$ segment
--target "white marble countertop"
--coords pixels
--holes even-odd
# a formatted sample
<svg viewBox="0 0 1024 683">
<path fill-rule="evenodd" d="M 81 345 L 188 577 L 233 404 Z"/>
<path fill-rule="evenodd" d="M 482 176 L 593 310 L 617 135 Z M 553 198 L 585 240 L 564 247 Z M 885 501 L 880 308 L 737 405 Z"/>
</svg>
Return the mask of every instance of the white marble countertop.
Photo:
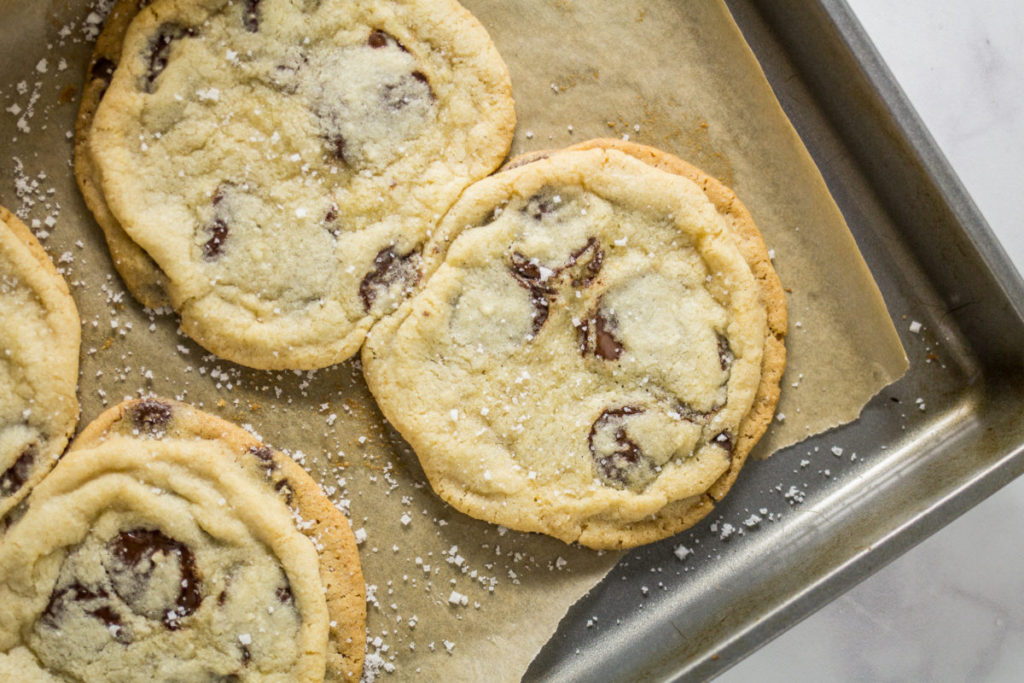
<svg viewBox="0 0 1024 683">
<path fill-rule="evenodd" d="M 1024 681 L 1024 496 L 1024 476 L 1009 485 L 900 558 L 721 675 L 718 683 L 816 681 L 968 681 L 975 683 Z M 1024 114 L 1024 3 L 1019 0 L 900 0 L 847 0 L 1016 266 L 1024 273 Z"/>
</svg>

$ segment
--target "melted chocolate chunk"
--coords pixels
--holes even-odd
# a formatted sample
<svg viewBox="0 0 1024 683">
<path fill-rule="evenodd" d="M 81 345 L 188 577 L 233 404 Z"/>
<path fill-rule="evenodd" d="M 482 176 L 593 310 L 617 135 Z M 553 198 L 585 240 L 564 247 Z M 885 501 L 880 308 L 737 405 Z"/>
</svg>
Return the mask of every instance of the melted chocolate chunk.
<svg viewBox="0 0 1024 683">
<path fill-rule="evenodd" d="M 372 48 L 377 49 L 387 46 L 389 35 L 382 31 L 375 28 L 370 34 L 367 43 Z"/>
<path fill-rule="evenodd" d="M 211 200 L 214 210 L 214 216 L 211 222 L 204 227 L 204 231 L 210 235 L 202 248 L 204 258 L 208 261 L 213 261 L 220 257 L 223 252 L 225 242 L 229 234 L 228 221 L 228 212 L 226 207 L 223 203 L 229 191 L 235 187 L 232 183 L 224 182 L 219 185 Z"/>
<path fill-rule="evenodd" d="M 712 439 L 712 443 L 724 449 L 731 459 L 733 451 L 734 445 L 732 437 L 728 432 L 721 432 Z"/>
<path fill-rule="evenodd" d="M 717 335 L 717 340 L 718 354 L 720 362 L 720 366 L 723 371 L 729 370 L 736 357 L 732 352 L 727 339 L 721 335 Z"/>
<path fill-rule="evenodd" d="M 171 406 L 161 401 L 154 399 L 145 399 L 134 405 L 131 409 L 131 420 L 139 430 L 149 434 L 155 434 L 163 431 L 171 419 L 173 411 Z"/>
<path fill-rule="evenodd" d="M 574 324 L 577 330 L 577 339 L 579 352 L 585 357 L 588 352 L 590 341 L 590 326 L 591 322 L 589 318 L 584 318 L 575 323 Z"/>
<path fill-rule="evenodd" d="M 99 100 L 102 100 L 112 80 L 113 75 L 117 65 L 111 60 L 105 57 L 99 57 L 92 65 L 90 71 L 90 75 L 93 80 L 99 80 L 103 84 L 99 94 Z"/>
<path fill-rule="evenodd" d="M 88 612 L 90 615 L 102 620 L 109 631 L 113 626 L 119 633 L 123 628 L 123 623 L 119 614 L 108 605 L 104 605 Z"/>
<path fill-rule="evenodd" d="M 542 273 L 539 264 L 532 260 L 527 258 L 518 252 L 514 252 L 511 257 L 511 269 L 515 278 L 522 283 L 530 287 L 539 286 L 547 287 L 541 281 L 541 277 Z"/>
<path fill-rule="evenodd" d="M 327 230 L 333 237 L 337 238 L 340 231 L 337 226 L 337 222 L 339 215 L 339 208 L 336 203 L 332 203 L 328 208 L 323 221 Z"/>
<path fill-rule="evenodd" d="M 155 81 L 167 66 L 172 44 L 183 37 L 195 35 L 195 30 L 189 27 L 185 27 L 175 23 L 164 23 L 159 26 L 155 35 L 150 39 L 148 47 L 148 70 L 144 78 L 143 86 L 144 92 L 151 93 L 155 92 Z"/>
<path fill-rule="evenodd" d="M 249 453 L 253 455 L 260 461 L 264 468 L 264 473 L 267 479 L 271 481 L 278 464 L 274 461 L 273 452 L 269 447 L 263 446 L 249 448 Z"/>
<path fill-rule="evenodd" d="M 181 620 L 195 612 L 202 600 L 202 582 L 198 574 L 193 552 L 185 545 L 154 529 L 133 529 L 119 534 L 108 542 L 107 547 L 113 561 L 105 561 L 104 564 L 114 590 L 120 598 L 134 610 L 145 595 L 155 567 L 154 557 L 160 555 L 177 560 L 180 577 L 180 586 L 174 606 L 168 609 L 162 607 L 158 614 L 142 611 L 138 612 L 149 618 L 161 618 L 166 627 L 172 630 L 180 628 Z"/>
<path fill-rule="evenodd" d="M 641 408 L 629 406 L 613 409 L 605 409 L 593 424 L 588 437 L 588 446 L 597 467 L 599 478 L 605 483 L 617 488 L 625 488 L 634 485 L 648 475 L 651 469 L 649 462 L 638 445 L 628 438 L 623 418 L 643 412 Z M 601 452 L 595 441 L 600 433 L 612 429 L 615 448 L 609 452 Z"/>
<path fill-rule="evenodd" d="M 229 573 L 225 578 L 224 586 L 220 593 L 218 594 L 217 599 L 217 604 L 220 608 L 226 603 L 228 595 L 228 590 L 231 584 L 233 576 Z"/>
<path fill-rule="evenodd" d="M 284 496 L 286 504 L 290 505 L 293 500 L 293 490 L 288 480 L 283 478 L 274 485 L 275 491 Z"/>
<path fill-rule="evenodd" d="M 244 0 L 243 7 L 243 26 L 247 32 L 254 33 L 258 31 L 260 19 L 258 6 L 261 0 Z"/>
<path fill-rule="evenodd" d="M 101 588 L 94 590 L 88 588 L 77 582 L 52 593 L 47 605 L 40 617 L 41 621 L 50 628 L 58 629 L 60 625 L 60 619 L 68 602 L 85 602 L 107 598 L 108 594 Z"/>
<path fill-rule="evenodd" d="M 379 29 L 374 29 L 370 34 L 366 43 L 373 49 L 379 49 L 391 45 L 396 46 L 404 52 L 408 52 L 404 45 L 393 36 Z"/>
<path fill-rule="evenodd" d="M 418 267 L 418 260 L 419 252 L 415 250 L 403 255 L 398 255 L 393 247 L 386 247 L 377 254 L 374 260 L 374 266 L 364 277 L 359 288 L 359 295 L 367 312 L 369 312 L 380 295 L 386 293 L 394 284 L 401 284 L 404 289 L 411 287 L 418 282 L 420 275 Z"/>
<path fill-rule="evenodd" d="M 117 65 L 111 60 L 105 57 L 99 57 L 92 65 L 90 71 L 91 78 L 95 79 L 99 79 L 109 84 L 112 78 Z"/>
<path fill-rule="evenodd" d="M 339 160 L 347 164 L 348 162 L 345 156 L 346 146 L 346 139 L 338 132 L 332 132 L 324 137 L 325 140 L 332 155 Z"/>
<path fill-rule="evenodd" d="M 571 286 L 578 288 L 585 288 L 590 286 L 600 272 L 603 265 L 604 253 L 597 238 L 591 237 L 584 246 L 571 254 L 568 264 L 564 268 L 572 272 Z"/>
<path fill-rule="evenodd" d="M 624 349 L 614 335 L 615 326 L 613 320 L 606 317 L 599 311 L 595 316 L 595 340 L 593 352 L 596 356 L 606 360 L 617 360 Z"/>
<path fill-rule="evenodd" d="M 535 338 L 549 317 L 550 305 L 548 300 L 544 295 L 542 291 L 531 290 L 531 302 L 534 307 L 531 334 Z"/>
<path fill-rule="evenodd" d="M 543 216 L 548 215 L 554 212 L 561 202 L 556 200 L 557 195 L 552 195 L 550 191 L 542 191 L 530 197 L 526 204 L 521 210 L 536 220 L 541 220 Z"/>
<path fill-rule="evenodd" d="M 556 295 L 556 291 L 547 281 L 539 264 L 532 260 L 527 258 L 518 252 L 514 252 L 511 257 L 510 272 L 519 285 L 530 291 L 531 302 L 534 308 L 532 324 L 532 336 L 536 337 L 548 318 L 550 311 L 550 299 Z"/>
<path fill-rule="evenodd" d="M 249 448 L 249 453 L 254 456 L 266 465 L 273 467 L 275 464 L 273 458 L 273 451 L 269 447 L 260 445 L 262 446 L 254 446 Z"/>
<path fill-rule="evenodd" d="M 209 238 L 203 245 L 203 255 L 206 260 L 210 261 L 214 260 L 220 256 L 229 231 L 226 222 L 221 218 L 217 218 L 204 229 L 210 234 Z"/>
<path fill-rule="evenodd" d="M 37 446 L 33 443 L 25 446 L 17 459 L 12 464 L 0 477 L 0 495 L 10 495 L 19 490 L 27 482 L 37 455 Z"/>
<path fill-rule="evenodd" d="M 580 321 L 577 325 L 579 350 L 583 356 L 590 354 L 605 360 L 618 360 L 625 349 L 615 335 L 617 324 L 614 318 L 606 314 L 601 310 L 599 301 L 598 307 L 589 317 Z"/>
<path fill-rule="evenodd" d="M 81 603 L 86 614 L 102 622 L 118 643 L 126 644 L 132 641 L 131 633 L 124 623 L 121 616 L 109 603 L 109 594 L 101 587 L 91 589 L 76 581 L 72 584 L 51 594 L 50 599 L 40 618 L 41 623 L 50 628 L 60 630 L 63 616 L 71 603 Z M 101 603 L 96 606 L 90 603 Z"/>
</svg>

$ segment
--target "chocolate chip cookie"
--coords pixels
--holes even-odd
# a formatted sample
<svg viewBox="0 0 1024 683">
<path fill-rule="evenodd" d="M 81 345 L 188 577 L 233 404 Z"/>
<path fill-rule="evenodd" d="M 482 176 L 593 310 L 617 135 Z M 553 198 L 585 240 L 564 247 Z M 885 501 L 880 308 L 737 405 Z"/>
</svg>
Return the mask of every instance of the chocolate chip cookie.
<svg viewBox="0 0 1024 683">
<path fill-rule="evenodd" d="M 508 169 L 471 186 L 446 216 L 425 252 L 424 270 L 430 276 L 422 290 L 372 330 L 363 351 L 364 373 L 383 413 L 414 449 L 434 490 L 456 508 L 481 519 L 598 548 L 628 547 L 670 536 L 700 520 L 725 493 L 772 416 L 784 361 L 785 301 L 757 228 L 734 195 L 714 180 L 660 151 L 596 140 L 584 148 L 545 153 L 511 163 Z"/>
<path fill-rule="evenodd" d="M 0 518 L 4 517 L 52 467 L 64 449 L 77 423 L 79 407 L 76 395 L 81 329 L 77 310 L 66 283 L 29 229 L 14 215 L 0 206 L 0 406 Z"/>
<path fill-rule="evenodd" d="M 107 411 L 81 433 L 62 460 L 34 490 L 0 546 L 0 674 L 46 672 L 61 679 L 86 680 L 359 680 L 365 637 L 365 593 L 355 543 L 346 519 L 323 495 L 315 483 L 295 462 L 233 425 L 182 404 L 159 399 L 129 401 Z"/>
<path fill-rule="evenodd" d="M 373 321 L 393 309 L 419 281 L 423 240 L 466 185 L 492 171 L 506 155 L 515 124 L 507 70 L 482 26 L 454 0 L 374 2 L 266 0 L 227 3 L 222 0 L 158 0 L 139 12 L 126 33 L 119 63 L 93 120 L 89 143 L 103 195 L 115 219 L 167 277 L 167 292 L 187 334 L 220 356 L 257 368 L 313 368 L 338 363 L 357 351 Z"/>
</svg>

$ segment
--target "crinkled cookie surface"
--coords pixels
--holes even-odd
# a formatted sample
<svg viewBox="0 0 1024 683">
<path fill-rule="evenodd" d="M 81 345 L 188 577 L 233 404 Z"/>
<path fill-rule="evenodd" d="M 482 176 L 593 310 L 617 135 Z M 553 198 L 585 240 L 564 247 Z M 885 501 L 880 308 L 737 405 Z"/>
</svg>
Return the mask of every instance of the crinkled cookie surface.
<svg viewBox="0 0 1024 683">
<path fill-rule="evenodd" d="M 693 180 L 658 169 L 620 150 L 599 147 L 553 153 L 474 184 L 445 218 L 427 252 L 429 279 L 421 292 L 373 329 L 362 354 L 367 381 L 387 418 L 414 448 L 434 489 L 451 504 L 470 515 L 521 530 L 536 531 L 599 548 L 632 546 L 665 537 L 698 521 L 727 488 L 772 414 L 756 408 L 765 394 L 773 407 L 784 353 L 769 324 L 769 309 L 785 308 L 780 289 L 766 288 L 752 270 L 734 227 Z"/>
<path fill-rule="evenodd" d="M 83 431 L 66 455 L 34 491 L 0 543 L 0 674 L 52 676 L 60 680 L 359 680 L 365 634 L 365 595 L 355 545 L 347 522 L 300 467 L 235 426 L 184 405 L 159 399 L 128 402 L 109 410 Z"/>
<path fill-rule="evenodd" d="M 506 155 L 515 123 L 507 71 L 483 27 L 456 2 L 301 0 L 158 0 L 138 14 L 125 36 L 120 62 L 94 118 L 89 145 L 111 215 L 167 276 L 170 299 L 188 334 L 219 356 L 258 368 L 317 368 L 342 361 L 356 351 L 373 321 L 396 306 L 419 280 L 422 242 L 466 185 L 492 171 Z"/>
</svg>

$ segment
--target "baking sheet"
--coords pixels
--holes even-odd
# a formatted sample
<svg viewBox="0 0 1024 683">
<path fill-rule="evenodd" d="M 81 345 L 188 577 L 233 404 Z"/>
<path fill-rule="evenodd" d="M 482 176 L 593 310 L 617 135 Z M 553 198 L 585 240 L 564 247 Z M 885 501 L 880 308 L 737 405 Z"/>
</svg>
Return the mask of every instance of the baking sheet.
<svg viewBox="0 0 1024 683">
<path fill-rule="evenodd" d="M 597 590 L 576 605 L 530 669 L 526 679 L 608 681 L 705 680 L 867 576 L 1024 471 L 1024 284 L 843 1 L 800 3 L 728 0 L 728 4 L 786 111 L 822 171 L 894 315 L 911 364 L 907 374 L 868 404 L 858 422 L 824 433 L 757 464 L 706 525 L 669 542 L 631 552 L 602 585 L 648 586 L 647 594 Z M 693 552 L 680 562 L 669 553 L 680 539 Z M 743 523 L 763 506 L 769 516 L 751 528 Z"/>
<path fill-rule="evenodd" d="M 0 90 L 0 141 L 11 164 L 0 172 L 0 201 L 26 215 L 71 282 L 85 324 L 81 392 L 84 421 L 123 397 L 152 392 L 174 396 L 248 426 L 307 465 L 367 537 L 360 549 L 371 593 L 369 633 L 372 670 L 395 668 L 401 677 L 451 678 L 453 670 L 470 679 L 494 674 L 494 660 L 502 661 L 501 673 L 517 679 L 567 608 L 615 564 L 617 555 L 595 553 L 477 523 L 439 504 L 425 486 L 414 460 L 374 408 L 354 362 L 312 374 L 253 372 L 213 358 L 178 333 L 174 316 L 147 314 L 125 293 L 71 181 L 69 136 L 82 72 L 98 22 L 83 3 L 63 2 L 35 5 L 0 0 L 4 25 L 19 28 L 4 44 L 6 66 Z M 721 4 L 654 2 L 626 7 L 577 2 L 502 3 L 491 0 L 467 3 L 491 31 L 512 72 L 521 121 L 513 152 L 556 146 L 611 133 L 664 147 L 689 159 L 730 183 L 750 208 L 776 254 L 776 264 L 791 294 L 790 372 L 775 429 L 762 453 L 857 416 L 865 401 L 903 371 L 905 360 L 876 289 L 819 177 L 779 111 Z M 685 570 L 696 568 L 693 533 L 735 538 L 782 517 L 797 496 L 782 496 L 731 522 L 711 520 L 686 537 L 657 547 Z M 627 597 L 640 606 L 653 588 L 629 579 Z M 587 642 L 596 644 L 601 626 L 591 622 Z M 820 363 L 820 349 L 830 349 L 833 358 Z M 597 592 L 614 589 L 615 581 L 605 581 Z M 750 475 L 747 487 L 760 485 L 759 475 Z"/>
</svg>

